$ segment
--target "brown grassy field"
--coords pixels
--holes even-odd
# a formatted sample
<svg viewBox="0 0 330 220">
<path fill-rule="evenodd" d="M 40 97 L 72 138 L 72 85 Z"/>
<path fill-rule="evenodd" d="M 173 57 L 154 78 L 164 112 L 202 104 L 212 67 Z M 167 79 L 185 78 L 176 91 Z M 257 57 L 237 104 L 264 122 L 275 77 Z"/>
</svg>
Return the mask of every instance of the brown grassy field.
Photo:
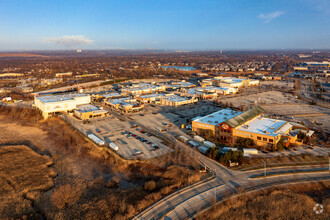
<svg viewBox="0 0 330 220">
<path fill-rule="evenodd" d="M 328 181 L 323 183 L 299 184 L 278 188 L 274 188 L 255 193 L 253 193 L 230 199 L 213 207 L 196 217 L 197 220 L 202 220 L 206 219 L 210 220 L 214 219 L 235 219 L 239 220 L 244 219 L 329 219 L 330 200 L 329 196 L 330 190 Z M 315 213 L 313 209 L 316 203 L 322 204 L 324 208 L 323 213 L 318 215 Z"/>
<path fill-rule="evenodd" d="M 301 155 L 297 155 L 283 156 L 264 158 L 244 158 L 243 162 L 242 164 L 238 166 L 233 168 L 234 169 L 246 169 L 256 167 L 263 167 L 265 160 L 268 165 L 279 166 L 282 164 L 293 164 L 310 163 L 327 162 L 329 157 L 325 156 L 317 156 L 309 154 L 303 154 Z"/>
<path fill-rule="evenodd" d="M 48 57 L 46 56 L 37 54 L 25 53 L 0 53 L 0 58 L 6 57 L 10 58 L 8 57 L 12 58 L 17 57 L 22 58 L 37 57 Z"/>
<path fill-rule="evenodd" d="M 8 145 L 4 146 L 0 146 L 0 201 L 0 213 L 5 216 L 20 217 L 12 214 L 16 213 L 29 212 L 34 208 L 31 205 L 30 199 L 34 198 L 43 191 L 46 191 L 51 189 L 54 183 L 53 179 L 56 175 L 53 168 L 51 166 L 53 162 L 49 157 L 40 155 L 25 145 Z"/>
<path fill-rule="evenodd" d="M 88 218 L 99 219 L 126 219 L 137 213 L 165 195 L 188 184 L 198 181 L 202 176 L 199 171 L 200 167 L 184 154 L 178 151 L 154 160 L 142 162 L 134 161 L 126 161 L 107 149 L 98 147 L 87 141 L 82 135 L 60 119 L 54 118 L 44 121 L 37 112 L 24 109 L 13 109 L 0 107 L 0 144 L 24 144 L 40 154 L 49 156 L 53 162 L 53 167 L 57 175 L 54 181 L 54 187 L 47 192 L 38 194 L 31 199 L 30 208 L 16 210 L 10 213 L 0 211 L 0 217 L 15 217 L 40 215 L 49 219 L 84 219 Z M 31 180 L 35 179 L 31 175 Z"/>
</svg>

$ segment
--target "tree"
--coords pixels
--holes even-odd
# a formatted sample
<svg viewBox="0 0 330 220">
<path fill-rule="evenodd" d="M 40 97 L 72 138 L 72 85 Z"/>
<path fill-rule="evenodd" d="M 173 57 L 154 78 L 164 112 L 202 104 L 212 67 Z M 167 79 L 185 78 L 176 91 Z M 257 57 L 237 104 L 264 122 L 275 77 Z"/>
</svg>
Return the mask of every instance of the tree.
<svg viewBox="0 0 330 220">
<path fill-rule="evenodd" d="M 284 145 L 282 141 L 279 141 L 276 146 L 277 150 L 282 151 L 284 149 Z"/>
</svg>

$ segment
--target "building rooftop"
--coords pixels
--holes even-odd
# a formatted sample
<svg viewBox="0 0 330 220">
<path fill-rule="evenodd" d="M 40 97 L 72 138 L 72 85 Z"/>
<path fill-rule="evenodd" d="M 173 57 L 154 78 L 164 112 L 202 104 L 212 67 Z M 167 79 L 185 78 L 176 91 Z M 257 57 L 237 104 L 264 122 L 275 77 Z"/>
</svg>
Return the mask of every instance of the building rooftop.
<svg viewBox="0 0 330 220">
<path fill-rule="evenodd" d="M 181 102 L 186 101 L 191 99 L 188 99 L 188 98 L 176 95 L 171 95 L 173 96 L 166 96 L 162 97 L 163 100 L 167 100 L 173 102 Z"/>
<path fill-rule="evenodd" d="M 275 132 L 277 131 L 284 125 L 288 122 L 285 121 L 261 117 L 258 117 L 238 128 L 236 130 L 243 131 L 260 134 L 266 135 L 265 134 L 275 137 L 280 133 Z"/>
<path fill-rule="evenodd" d="M 78 97 L 82 97 L 89 96 L 89 95 L 77 93 L 72 93 L 68 94 L 58 95 L 54 95 L 40 96 L 35 98 L 38 99 L 42 102 L 44 103 L 57 102 L 68 101 L 73 100 Z"/>
<path fill-rule="evenodd" d="M 265 110 L 259 106 L 256 107 L 245 112 L 227 120 L 226 123 L 227 124 L 231 127 L 233 128 L 237 127 L 250 120 L 265 112 Z"/>
<path fill-rule="evenodd" d="M 237 116 L 241 114 L 242 114 L 242 112 L 233 110 L 229 108 L 225 109 L 223 109 L 219 111 L 213 113 L 209 115 L 202 117 L 198 117 L 193 119 L 194 122 L 202 123 L 206 124 L 215 125 L 219 124 L 229 119 Z"/>
<path fill-rule="evenodd" d="M 77 106 L 77 111 L 86 112 L 95 111 L 99 109 L 95 106 L 90 104 L 85 104 L 87 105 L 81 105 Z"/>
</svg>

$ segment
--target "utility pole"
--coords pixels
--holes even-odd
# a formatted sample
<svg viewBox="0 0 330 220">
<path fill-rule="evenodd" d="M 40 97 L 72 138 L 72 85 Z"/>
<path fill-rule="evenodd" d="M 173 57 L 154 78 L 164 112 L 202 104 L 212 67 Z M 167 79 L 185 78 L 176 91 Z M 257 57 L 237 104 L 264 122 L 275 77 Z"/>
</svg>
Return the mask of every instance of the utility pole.
<svg viewBox="0 0 330 220">
<path fill-rule="evenodd" d="M 264 159 L 264 166 L 265 164 L 264 169 L 264 176 L 266 176 L 266 161 Z"/>
</svg>

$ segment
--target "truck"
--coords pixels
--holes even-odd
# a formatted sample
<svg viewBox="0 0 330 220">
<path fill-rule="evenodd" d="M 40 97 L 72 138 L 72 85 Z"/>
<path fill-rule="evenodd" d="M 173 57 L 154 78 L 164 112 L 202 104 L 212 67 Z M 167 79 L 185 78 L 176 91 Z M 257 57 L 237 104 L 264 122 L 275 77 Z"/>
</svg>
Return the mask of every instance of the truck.
<svg viewBox="0 0 330 220">
<path fill-rule="evenodd" d="M 191 147 L 195 147 L 195 148 L 199 146 L 200 145 L 196 142 L 191 140 L 187 142 Z"/>
<path fill-rule="evenodd" d="M 95 143 L 99 145 L 104 145 L 105 143 L 102 139 L 92 133 L 88 134 L 87 137 L 93 141 Z"/>
<path fill-rule="evenodd" d="M 195 140 L 201 142 L 205 141 L 205 139 L 197 135 L 195 135 L 194 138 Z"/>
<path fill-rule="evenodd" d="M 186 143 L 189 139 L 186 137 L 182 135 L 178 137 L 179 141 L 180 139 L 181 141 Z"/>
<path fill-rule="evenodd" d="M 111 142 L 109 145 L 109 147 L 116 151 L 120 150 L 119 149 L 119 147 L 115 144 Z"/>
<path fill-rule="evenodd" d="M 208 148 L 204 146 L 200 146 L 199 148 L 198 146 L 198 151 L 202 153 L 203 154 L 205 154 L 208 149 Z"/>
<path fill-rule="evenodd" d="M 217 146 L 213 143 L 209 141 L 204 141 L 203 144 L 204 145 L 207 147 L 212 148 L 210 147 L 214 147 Z"/>
<path fill-rule="evenodd" d="M 258 150 L 254 148 L 243 148 L 243 154 L 255 155 L 258 154 Z"/>
</svg>

